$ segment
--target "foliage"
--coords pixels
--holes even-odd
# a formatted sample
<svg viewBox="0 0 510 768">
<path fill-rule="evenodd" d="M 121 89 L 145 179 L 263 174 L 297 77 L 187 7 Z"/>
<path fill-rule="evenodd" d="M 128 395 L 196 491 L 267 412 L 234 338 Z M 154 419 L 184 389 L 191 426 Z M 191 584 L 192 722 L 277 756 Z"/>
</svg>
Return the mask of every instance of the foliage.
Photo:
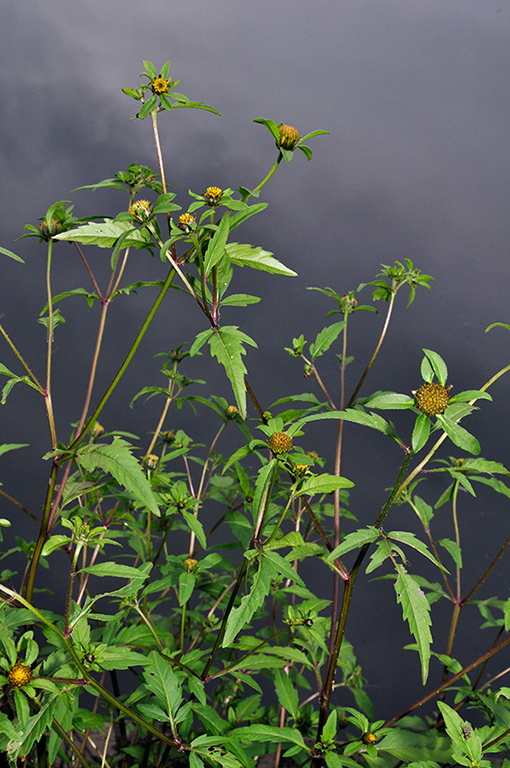
<svg viewBox="0 0 510 768">
<path fill-rule="evenodd" d="M 263 247 L 231 240 L 231 232 L 267 206 L 255 201 L 283 159 L 289 164 L 297 148 L 309 161 L 313 152 L 304 142 L 326 131 L 313 131 L 301 138 L 294 127 L 257 117 L 275 141 L 277 158 L 259 186 L 190 193 L 192 202 L 184 209 L 168 191 L 159 140 L 158 115 L 180 108 L 214 109 L 178 93 L 167 62 L 159 71 L 146 61 L 142 84 L 123 91 L 138 103 L 137 119 L 151 118 L 159 172 L 137 165 L 81 190 L 110 189 L 128 195 L 127 205 L 115 218 L 75 217 L 67 200 L 52 204 L 38 226 L 28 225 L 26 234 L 47 245 L 47 273 L 41 321 L 47 328 L 45 376 L 37 374 L 1 324 L 0 332 L 15 358 L 1 367 L 3 404 L 17 383 L 36 391 L 47 414 L 50 435 L 48 488 L 40 517 L 3 489 L 0 493 L 16 512 L 0 519 L 1 528 L 13 527 L 17 543 L 2 554 L 0 621 L 0 746 L 11 766 L 219 766 L 252 768 L 260 756 L 271 753 L 274 766 L 284 757 L 298 764 L 334 768 L 459 765 L 475 768 L 505 763 L 510 733 L 510 689 L 482 682 L 481 669 L 510 642 L 510 602 L 503 594 L 480 600 L 477 594 L 510 543 L 508 538 L 466 591 L 461 580 L 464 564 L 459 523 L 460 492 L 510 495 L 505 465 L 480 457 L 480 444 L 464 425 L 477 403 L 492 399 L 487 390 L 510 366 L 502 369 L 481 386 L 450 395 L 447 364 L 437 352 L 424 349 L 420 385 L 411 395 L 381 390 L 359 396 L 381 350 L 398 293 L 407 285 L 408 305 L 432 281 L 408 260 L 385 266 L 373 280 L 341 294 L 329 287 L 315 289 L 334 303 L 335 323 L 295 337 L 287 352 L 302 363 L 316 390 L 284 397 L 264 409 L 246 377 L 245 356 L 256 343 L 237 326 L 220 324 L 221 307 L 254 305 L 259 297 L 229 292 L 236 267 L 251 267 L 282 278 L 296 275 Z M 419 658 L 416 668 L 426 689 L 421 699 L 387 720 L 377 719 L 353 647 L 344 633 L 360 570 L 391 582 Z M 141 452 L 133 435 L 104 431 L 98 420 L 175 281 L 205 321 L 193 344 L 163 353 L 162 383 L 148 383 L 132 400 L 159 398 L 162 410 L 147 449 Z M 100 318 L 86 396 L 67 438 L 57 432 L 52 380 L 68 373 L 54 368 L 53 341 L 65 316 L 55 304 L 81 297 Z M 402 458 L 400 470 L 376 519 L 360 524 L 350 508 L 351 481 L 342 475 L 345 421 L 375 433 Z M 94 401 L 92 397 L 109 306 L 152 286 L 158 293 L 111 385 Z M 372 355 L 351 394 L 346 393 L 348 328 L 361 310 L 377 314 L 376 302 L 385 303 L 385 320 Z M 226 373 L 236 405 L 221 396 L 200 397 L 183 371 L 187 359 L 208 350 Z M 458 624 L 468 605 L 479 607 L 484 627 L 495 631 L 481 656 L 461 662 L 453 655 Z M 71 242 L 93 285 L 53 294 L 51 281 L 53 249 Z M 217 422 L 217 431 L 209 446 L 167 428 L 168 413 L 186 403 Z M 161 256 L 161 280 L 124 285 L 124 270 L 132 248 Z M 338 431 L 332 472 L 323 471 L 327 458 L 303 448 L 315 423 Z M 41 599 L 41 568 L 55 568 L 64 554 L 68 560 L 66 579 L 48 611 Z M 396 504 L 413 510 L 423 533 L 386 527 Z M 111 275 L 103 288 L 90 265 L 94 247 L 110 250 Z M 336 353 L 340 370 L 338 393 L 325 383 L 319 371 L 323 355 Z M 447 647 L 435 649 L 437 603 L 450 605 Z M 432 527 L 435 509 L 449 505 L 452 535 L 437 539 Z M 421 496 L 431 475 L 446 481 L 434 508 Z M 316 594 L 316 572 L 331 585 L 331 599 Z M 37 541 L 28 540 L 22 513 L 37 522 Z M 438 451 L 445 441 L 462 455 L 447 459 Z M 27 447 L 22 442 L 0 445 L 0 455 Z M 370 287 L 371 302 L 359 305 L 355 294 Z M 378 411 L 403 411 L 396 425 Z M 151 202 L 137 197 L 142 189 L 156 198 Z M 1 254 L 23 261 L 7 248 Z M 240 446 L 232 450 L 232 429 Z"/>
</svg>

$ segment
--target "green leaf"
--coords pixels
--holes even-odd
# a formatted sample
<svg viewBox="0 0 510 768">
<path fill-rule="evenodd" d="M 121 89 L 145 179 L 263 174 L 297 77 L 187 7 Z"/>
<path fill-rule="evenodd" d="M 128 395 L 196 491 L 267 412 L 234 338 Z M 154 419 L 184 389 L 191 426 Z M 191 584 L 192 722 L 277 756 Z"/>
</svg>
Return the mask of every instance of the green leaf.
<svg viewBox="0 0 510 768">
<path fill-rule="evenodd" d="M 250 622 L 254 614 L 257 610 L 264 602 L 271 589 L 271 582 L 275 575 L 275 569 L 268 557 L 259 558 L 259 566 L 257 572 L 252 581 L 252 587 L 249 593 L 243 597 L 239 606 L 232 610 L 228 619 L 222 643 L 223 648 L 228 647 L 235 639 L 243 627 Z"/>
<path fill-rule="evenodd" d="M 462 551 L 456 542 L 446 538 L 438 541 L 438 544 L 444 548 L 450 554 L 456 565 L 460 568 L 462 568 Z"/>
<path fill-rule="evenodd" d="M 387 421 L 377 414 L 373 413 L 369 413 L 353 408 L 349 408 L 342 411 L 331 411 L 320 414 L 313 414 L 302 419 L 296 424 L 299 428 L 306 423 L 326 419 L 340 419 L 352 422 L 375 429 L 383 433 L 395 437 L 394 428 Z"/>
<path fill-rule="evenodd" d="M 275 743 L 282 742 L 290 742 L 298 745 L 307 752 L 310 752 L 303 739 L 302 735 L 298 730 L 287 727 L 280 727 L 261 724 L 255 724 L 239 728 L 231 731 L 231 735 L 244 741 L 267 741 Z"/>
<path fill-rule="evenodd" d="M 453 443 L 462 449 L 476 455 L 480 453 L 480 445 L 477 439 L 466 430 L 441 414 L 437 414 L 437 420 L 445 432 Z"/>
<path fill-rule="evenodd" d="M 242 223 L 251 216 L 256 214 L 260 212 L 266 208 L 268 204 L 266 203 L 258 203 L 251 206 L 247 206 L 233 215 L 230 222 L 230 229 L 231 231 Z"/>
<path fill-rule="evenodd" d="M 225 250 L 231 262 L 241 267 L 247 266 L 272 273 L 288 276 L 297 276 L 296 272 L 290 269 L 274 258 L 272 253 L 264 250 L 260 247 L 254 247 L 249 245 L 234 243 L 227 243 Z"/>
<path fill-rule="evenodd" d="M 247 414 L 246 405 L 246 391 L 244 379 L 247 372 L 242 357 L 246 352 L 243 344 L 246 343 L 257 348 L 257 345 L 251 338 L 233 326 L 225 326 L 214 331 L 205 339 L 209 342 L 211 355 L 217 357 L 219 363 L 223 365 L 232 386 L 241 417 L 245 419 Z M 194 355 L 195 343 L 189 353 Z"/>
<path fill-rule="evenodd" d="M 413 533 L 406 531 L 393 531 L 385 535 L 390 539 L 405 544 L 418 551 L 437 566 L 446 571 L 440 564 L 432 553 L 430 553 L 425 543 L 418 539 Z"/>
<path fill-rule="evenodd" d="M 410 630 L 416 640 L 420 656 L 423 684 L 425 684 L 428 676 L 430 649 L 432 638 L 430 631 L 431 620 L 430 615 L 430 605 L 423 591 L 413 577 L 409 575 L 403 566 L 396 563 L 397 578 L 395 585 L 395 589 L 398 603 L 402 604 L 403 618 L 408 621 Z"/>
<path fill-rule="evenodd" d="M 300 586 L 305 587 L 305 585 L 302 579 L 294 568 L 293 568 L 291 563 L 276 552 L 272 550 L 263 550 L 263 556 L 269 559 L 274 566 L 280 576 L 284 577 L 299 584 Z"/>
<path fill-rule="evenodd" d="M 257 123 L 264 125 L 269 131 L 275 139 L 276 142 L 279 143 L 280 139 L 279 129 L 277 124 L 272 120 L 264 118 L 255 118 L 252 122 Z"/>
<path fill-rule="evenodd" d="M 310 345 L 310 354 L 313 360 L 327 351 L 334 342 L 345 327 L 345 321 L 341 321 L 323 329 L 317 336 L 315 342 Z"/>
<path fill-rule="evenodd" d="M 187 603 L 190 598 L 195 586 L 196 580 L 196 576 L 192 573 L 184 571 L 179 574 L 179 587 L 178 594 L 179 604 L 181 607 Z"/>
<path fill-rule="evenodd" d="M 353 487 L 354 483 L 346 478 L 328 474 L 321 474 L 304 480 L 303 484 L 293 493 L 292 498 L 306 494 L 326 494 L 334 492 L 336 489 Z"/>
<path fill-rule="evenodd" d="M 336 736 L 337 728 L 337 713 L 334 709 L 329 715 L 324 727 L 322 734 L 321 740 L 326 743 L 330 743 L 333 742 Z"/>
<path fill-rule="evenodd" d="M 195 534 L 202 548 L 205 549 L 207 548 L 207 541 L 205 533 L 202 524 L 195 515 L 184 509 L 181 512 L 189 527 Z"/>
<path fill-rule="evenodd" d="M 449 403 L 474 401 L 479 399 L 483 399 L 487 400 L 492 401 L 492 397 L 488 392 L 477 390 L 468 390 L 459 393 L 456 395 L 450 398 Z"/>
<path fill-rule="evenodd" d="M 87 471 L 91 471 L 98 467 L 109 473 L 129 492 L 133 494 L 137 502 L 148 509 L 158 517 L 160 514 L 157 502 L 150 485 L 139 462 L 131 453 L 133 447 L 126 441 L 116 436 L 111 444 L 90 444 L 80 449 L 76 457 L 77 463 Z"/>
<path fill-rule="evenodd" d="M 431 350 L 423 349 L 426 358 L 441 385 L 445 385 L 448 377 L 448 372 L 446 364 L 439 354 Z M 430 379 L 423 378 L 427 381 L 430 381 Z M 423 367 L 422 369 L 422 376 L 423 374 Z"/>
<path fill-rule="evenodd" d="M 141 120 L 148 116 L 149 113 L 155 108 L 157 103 L 157 98 L 154 94 L 141 108 L 137 115 Z"/>
<path fill-rule="evenodd" d="M 13 450 L 29 446 L 29 444 L 2 444 L 4 445 L 0 445 L 0 455 L 2 455 L 7 452 Z"/>
<path fill-rule="evenodd" d="M 177 677 L 174 672 L 170 661 L 161 657 L 159 653 L 152 651 L 149 655 L 143 672 L 146 687 L 154 694 L 158 702 L 164 709 L 170 719 L 174 717 L 182 701 L 182 690 Z"/>
<path fill-rule="evenodd" d="M 230 215 L 227 211 L 220 221 L 217 229 L 209 243 L 204 258 L 204 267 L 206 275 L 210 273 L 211 269 L 223 258 L 225 252 L 225 248 L 229 233 L 230 225 Z"/>
<path fill-rule="evenodd" d="M 385 393 L 369 399 L 366 403 L 366 406 L 370 408 L 400 410 L 414 408 L 415 401 L 413 397 L 404 394 L 394 393 Z"/>
<path fill-rule="evenodd" d="M 114 221 L 111 219 L 104 219 L 103 222 L 90 223 L 82 225 L 78 227 L 55 236 L 53 239 L 95 245 L 102 248 L 112 248 L 120 237 L 124 235 L 126 239 L 122 242 L 124 247 L 132 246 L 136 248 L 140 248 L 145 246 L 150 243 L 143 229 L 133 228 L 132 222 L 122 221 Z"/>
<path fill-rule="evenodd" d="M 80 569 L 84 572 L 87 572 L 99 577 L 114 577 L 134 579 L 140 579 L 144 580 L 148 578 L 150 571 L 152 567 L 152 563 L 144 564 L 138 568 L 113 562 L 102 562 Z"/>
<path fill-rule="evenodd" d="M 412 450 L 416 453 L 422 449 L 428 440 L 430 433 L 430 419 L 424 412 L 417 417 L 413 430 L 412 439 Z"/>
<path fill-rule="evenodd" d="M 247 294 L 231 294 L 231 295 L 221 300 L 221 306 L 246 306 L 252 304 L 258 303 L 260 301 L 260 297 L 255 296 Z"/>
<path fill-rule="evenodd" d="M 23 259 L 15 254 L 11 251 L 5 248 L 1 247 L 0 248 L 0 253 L 9 257 L 19 262 L 24 263 L 25 263 Z"/>
<path fill-rule="evenodd" d="M 282 669 L 277 669 L 274 674 L 275 688 L 279 703 L 296 719 L 298 712 L 298 694 L 288 674 Z"/>
<path fill-rule="evenodd" d="M 331 552 L 326 558 L 326 562 L 333 562 L 334 560 L 352 550 L 357 549 L 366 544 L 373 543 L 380 535 L 380 531 L 376 528 L 370 525 L 369 527 L 355 531 L 347 535 L 342 543 Z"/>
</svg>

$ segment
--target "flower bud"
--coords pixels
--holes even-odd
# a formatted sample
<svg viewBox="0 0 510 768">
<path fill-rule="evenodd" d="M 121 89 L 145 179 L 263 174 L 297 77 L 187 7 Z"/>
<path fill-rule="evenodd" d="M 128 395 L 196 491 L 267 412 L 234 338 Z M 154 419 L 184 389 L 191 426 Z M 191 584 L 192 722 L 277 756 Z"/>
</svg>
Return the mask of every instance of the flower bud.
<svg viewBox="0 0 510 768">
<path fill-rule="evenodd" d="M 159 461 L 159 456 L 158 456 L 154 454 L 149 454 L 144 457 L 144 461 L 148 469 L 153 470 L 157 468 Z"/>
<path fill-rule="evenodd" d="M 283 124 L 279 126 L 280 148 L 293 151 L 300 137 L 298 131 L 294 127 L 287 125 Z"/>
<path fill-rule="evenodd" d="M 46 220 L 43 221 L 39 227 L 39 230 L 42 238 L 47 242 L 53 237 L 61 232 L 62 226 L 60 222 L 56 219 L 52 217 L 49 229 Z"/>
<path fill-rule="evenodd" d="M 184 567 L 186 572 L 189 573 L 193 573 L 196 568 L 197 564 L 197 560 L 194 559 L 190 557 L 184 561 Z"/>
<path fill-rule="evenodd" d="M 233 405 L 229 405 L 227 409 L 226 414 L 228 419 L 234 419 L 239 413 L 238 408 Z"/>
<path fill-rule="evenodd" d="M 142 199 L 133 202 L 129 208 L 129 213 L 135 217 L 139 221 L 143 223 L 150 219 L 152 212 L 152 207 L 151 203 L 147 200 Z"/>
<path fill-rule="evenodd" d="M 96 421 L 93 425 L 90 431 L 90 436 L 94 439 L 96 439 L 100 437 L 104 434 L 105 430 L 103 426 L 98 422 Z"/>
</svg>

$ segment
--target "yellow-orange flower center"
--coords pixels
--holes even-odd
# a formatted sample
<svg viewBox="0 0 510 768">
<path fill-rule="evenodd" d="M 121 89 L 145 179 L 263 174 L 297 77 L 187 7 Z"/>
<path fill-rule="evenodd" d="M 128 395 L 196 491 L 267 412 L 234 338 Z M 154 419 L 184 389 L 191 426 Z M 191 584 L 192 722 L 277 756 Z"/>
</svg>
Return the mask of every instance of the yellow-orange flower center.
<svg viewBox="0 0 510 768">
<path fill-rule="evenodd" d="M 157 77 L 152 81 L 151 85 L 152 89 L 155 94 L 163 94 L 167 92 L 169 87 L 168 82 L 165 78 L 161 77 Z"/>
<path fill-rule="evenodd" d="M 19 688 L 22 687 L 30 682 L 32 678 L 32 672 L 30 666 L 19 663 L 16 663 L 10 670 L 8 674 L 8 679 L 11 685 Z"/>
<path fill-rule="evenodd" d="M 280 143 L 280 147 L 287 150 L 293 150 L 295 147 L 300 137 L 298 131 L 292 126 L 283 124 L 279 127 Z"/>
<path fill-rule="evenodd" d="M 195 217 L 191 214 L 185 213 L 179 216 L 179 220 L 178 227 L 187 234 L 192 230 L 192 226 L 195 222 Z"/>
</svg>

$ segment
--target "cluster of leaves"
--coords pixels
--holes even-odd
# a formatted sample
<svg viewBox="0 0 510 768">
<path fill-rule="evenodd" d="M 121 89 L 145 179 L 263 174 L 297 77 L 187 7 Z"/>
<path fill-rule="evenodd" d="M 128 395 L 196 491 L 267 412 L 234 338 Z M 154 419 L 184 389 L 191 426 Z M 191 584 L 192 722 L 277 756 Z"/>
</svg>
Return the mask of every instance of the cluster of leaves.
<svg viewBox="0 0 510 768">
<path fill-rule="evenodd" d="M 359 306 L 353 289 L 341 295 L 331 288 L 316 289 L 337 305 L 329 314 L 343 317 L 320 330 L 309 347 L 302 333 L 286 351 L 303 361 L 311 391 L 281 398 L 264 411 L 247 381 L 243 358 L 254 341 L 236 326 L 219 324 L 222 308 L 256 303 L 259 297 L 229 292 L 235 268 L 247 266 L 284 277 L 296 274 L 262 247 L 231 241 L 231 232 L 267 205 L 251 204 L 283 158 L 288 162 L 297 147 L 310 159 L 312 151 L 301 142 L 325 131 L 315 131 L 300 139 L 294 128 L 259 118 L 274 138 L 278 154 L 273 168 L 255 190 L 209 188 L 183 209 L 166 189 L 164 172 L 132 164 L 127 171 L 83 189 L 111 188 L 129 193 L 129 206 L 114 218 L 75 219 L 66 201 L 51 205 L 39 228 L 29 225 L 28 234 L 48 244 L 46 304 L 41 313 L 48 331 L 46 387 L 41 383 L 1 325 L 0 330 L 24 371 L 17 373 L 1 364 L 3 404 L 17 382 L 39 392 L 50 424 L 50 478 L 40 518 L 6 492 L 1 495 L 37 522 L 37 540 L 30 542 L 20 525 L 14 545 L 0 556 L 7 561 L 0 580 L 0 747 L 11 765 L 178 765 L 251 768 L 267 753 L 319 768 L 393 768 L 399 764 L 430 768 L 446 764 L 488 767 L 492 753 L 505 758 L 510 738 L 510 690 L 481 682 L 480 668 L 510 642 L 510 601 L 497 596 L 482 600 L 474 597 L 510 544 L 507 540 L 465 594 L 461 582 L 463 563 L 458 510 L 460 489 L 476 498 L 476 487 L 510 498 L 509 472 L 501 463 L 481 458 L 478 440 L 460 424 L 488 395 L 487 388 L 504 370 L 480 387 L 449 396 L 447 365 L 438 353 L 424 349 L 420 386 L 412 395 L 383 391 L 360 397 L 360 390 L 380 350 L 398 291 L 408 286 L 410 307 L 417 288 L 431 282 L 409 259 L 388 267 L 357 291 L 372 288 L 372 303 Z M 378 720 L 345 628 L 357 575 L 361 568 L 390 581 L 415 644 L 423 685 L 428 685 L 431 661 L 438 662 L 439 676 L 422 699 L 389 720 Z M 103 429 L 97 419 L 134 355 L 175 277 L 206 323 L 188 350 L 182 345 L 163 357 L 162 385 L 147 384 L 131 401 L 157 397 L 163 406 L 148 449 L 140 450 L 136 436 Z M 100 307 L 100 323 L 83 413 L 67 440 L 58 440 L 51 392 L 53 335 L 61 318 L 56 303 L 83 295 L 91 308 Z M 384 506 L 371 523 L 360 525 L 350 508 L 351 481 L 342 475 L 340 459 L 345 421 L 379 433 L 402 458 L 401 470 Z M 91 398 L 108 305 L 152 285 L 160 290 L 122 366 L 92 412 Z M 357 311 L 376 311 L 377 300 L 387 304 L 387 318 L 373 354 L 348 400 L 344 390 L 348 326 Z M 167 63 L 160 71 L 145 61 L 147 83 L 124 92 L 142 104 L 137 118 L 151 117 L 157 138 L 157 114 L 182 106 L 216 111 L 175 92 Z M 94 287 L 51 295 L 51 252 L 61 240 L 75 245 Z M 187 378 L 181 368 L 206 346 L 225 370 L 237 405 L 219 396 L 203 397 L 192 392 L 204 382 Z M 469 604 L 478 607 L 485 627 L 498 632 L 481 657 L 462 662 L 453 653 L 460 611 Z M 186 405 L 210 415 L 218 427 L 212 442 L 206 447 L 180 429 L 166 430 L 167 415 Z M 130 248 L 157 253 L 169 272 L 156 282 L 121 283 Z M 50 610 L 41 606 L 37 589 L 39 565 L 61 568 L 67 558 L 67 577 Z M 337 429 L 334 471 L 325 472 L 326 458 L 315 452 L 309 427 L 320 421 Z M 452 606 L 447 647 L 439 652 L 433 648 L 434 606 L 439 602 Z M 82 248 L 111 249 L 111 277 L 102 290 Z M 335 351 L 340 366 L 341 392 L 332 394 L 319 372 L 322 355 Z M 385 527 L 394 504 L 407 504 L 424 533 Z M 447 480 L 434 508 L 415 489 L 426 479 L 424 471 Z M 436 540 L 433 531 L 434 509 L 452 507 L 452 535 Z M 435 458 L 446 440 L 470 456 Z M 317 573 L 332 583 L 332 600 L 317 596 Z M 437 713 L 415 714 L 426 701 L 437 703 Z M 156 194 L 155 202 L 135 200 L 141 188 Z M 377 413 L 381 410 L 402 412 L 396 424 Z M 0 447 L 0 454 L 27 447 L 14 442 Z M 474 725 L 462 716 L 468 708 L 476 709 Z M 3 247 L 2 254 L 21 260 Z"/>
</svg>

